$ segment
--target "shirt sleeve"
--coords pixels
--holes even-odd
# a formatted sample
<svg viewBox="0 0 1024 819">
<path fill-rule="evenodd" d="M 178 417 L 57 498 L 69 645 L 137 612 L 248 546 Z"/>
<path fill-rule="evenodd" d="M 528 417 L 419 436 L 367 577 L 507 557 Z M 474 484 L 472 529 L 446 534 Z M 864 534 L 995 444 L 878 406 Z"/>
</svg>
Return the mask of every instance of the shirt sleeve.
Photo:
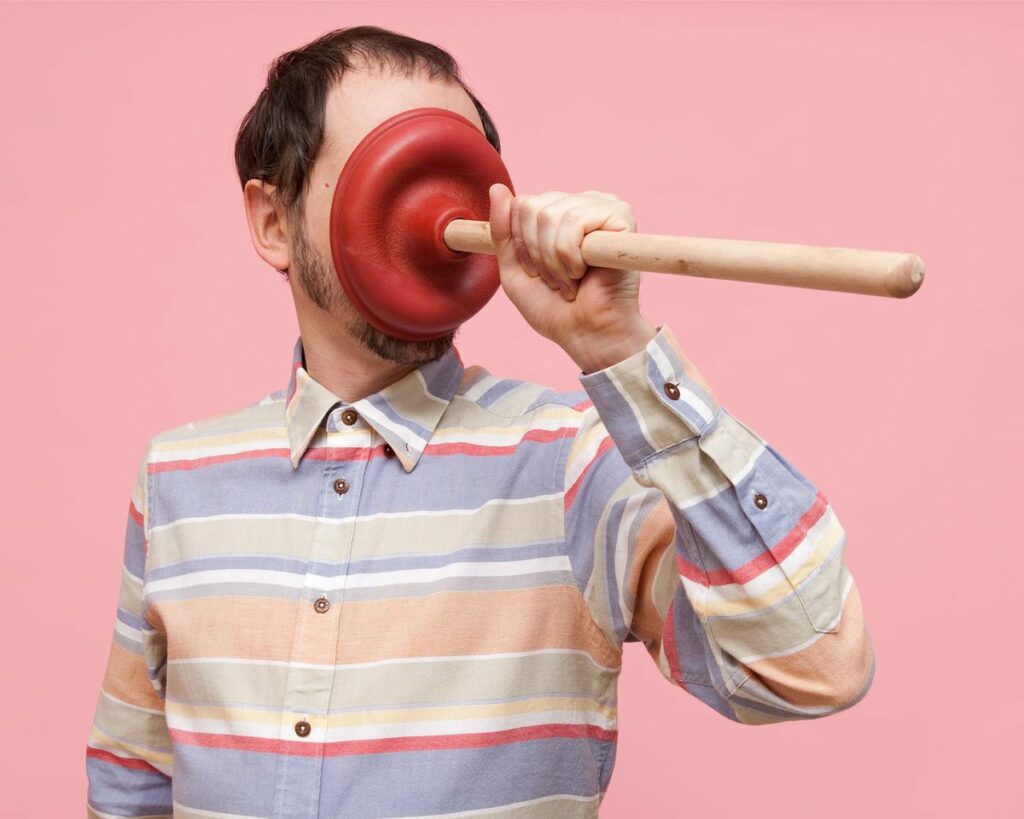
<svg viewBox="0 0 1024 819">
<path fill-rule="evenodd" d="M 166 639 L 147 619 L 143 590 L 143 584 L 148 536 L 147 493 L 148 452 L 137 472 L 127 518 L 117 606 L 111 644 L 86 747 L 87 815 L 90 819 L 111 819 L 123 817 L 172 817 L 172 749 L 165 717 Z"/>
<path fill-rule="evenodd" d="M 581 405 L 582 418 L 564 461 L 566 539 L 571 561 L 594 619 L 614 645 L 642 641 L 663 676 L 727 718 L 746 725 L 825 716 L 852 706 L 867 693 L 875 671 L 874 654 L 855 581 L 844 561 L 845 531 L 825 495 L 770 444 L 721 406 L 668 327 L 662 324 L 643 350 L 607 368 L 578 377 L 591 402 Z"/>
</svg>

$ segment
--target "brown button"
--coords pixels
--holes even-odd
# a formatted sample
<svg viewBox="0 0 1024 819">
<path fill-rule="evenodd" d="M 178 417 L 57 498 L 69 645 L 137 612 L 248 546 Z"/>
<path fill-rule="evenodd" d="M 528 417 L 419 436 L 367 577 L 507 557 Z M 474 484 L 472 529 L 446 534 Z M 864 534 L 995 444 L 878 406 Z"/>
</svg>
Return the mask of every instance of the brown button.
<svg viewBox="0 0 1024 819">
<path fill-rule="evenodd" d="M 330 607 L 330 601 L 324 596 L 322 595 L 314 601 L 314 608 L 317 613 L 326 613 Z"/>
<path fill-rule="evenodd" d="M 386 457 L 393 457 L 395 453 L 393 449 L 390 444 L 384 444 L 383 450 Z"/>
<path fill-rule="evenodd" d="M 664 385 L 664 390 L 666 394 L 670 399 L 675 400 L 680 397 L 680 390 L 676 384 L 669 382 Z"/>
<path fill-rule="evenodd" d="M 311 730 L 311 725 L 304 719 L 297 722 L 294 727 L 296 734 L 301 737 L 308 736 Z"/>
<path fill-rule="evenodd" d="M 761 493 L 757 493 L 754 497 L 754 502 L 756 506 L 760 509 L 764 509 L 768 504 L 768 500 L 766 496 Z"/>
<path fill-rule="evenodd" d="M 358 414 L 354 410 L 350 409 L 346 409 L 342 414 L 341 418 L 343 422 L 347 425 L 351 425 L 355 423 L 358 418 Z"/>
<path fill-rule="evenodd" d="M 335 492 L 340 495 L 346 493 L 349 488 L 349 482 L 343 478 L 339 478 L 334 481 L 333 487 Z"/>
</svg>

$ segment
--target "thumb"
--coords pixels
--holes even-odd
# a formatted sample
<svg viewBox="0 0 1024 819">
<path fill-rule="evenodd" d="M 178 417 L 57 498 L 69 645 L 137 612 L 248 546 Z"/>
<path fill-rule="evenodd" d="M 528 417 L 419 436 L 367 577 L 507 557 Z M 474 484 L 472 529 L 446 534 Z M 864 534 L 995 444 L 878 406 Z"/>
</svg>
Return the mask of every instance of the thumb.
<svg viewBox="0 0 1024 819">
<path fill-rule="evenodd" d="M 510 260 L 514 261 L 516 257 L 511 229 L 511 205 L 514 197 L 508 187 L 501 183 L 494 183 L 489 187 L 490 207 L 490 222 L 491 236 L 495 246 L 498 258 L 503 261 Z"/>
</svg>

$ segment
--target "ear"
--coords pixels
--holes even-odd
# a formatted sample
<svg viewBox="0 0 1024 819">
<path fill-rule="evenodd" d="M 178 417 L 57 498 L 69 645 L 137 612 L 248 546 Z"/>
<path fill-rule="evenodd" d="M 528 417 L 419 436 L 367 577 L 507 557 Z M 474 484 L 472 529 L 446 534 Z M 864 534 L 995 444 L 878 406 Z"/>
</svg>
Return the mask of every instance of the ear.
<svg viewBox="0 0 1024 819">
<path fill-rule="evenodd" d="M 280 272 L 286 272 L 290 265 L 290 254 L 288 244 L 288 226 L 286 213 L 276 194 L 276 186 L 256 179 L 251 179 L 246 182 L 243 191 L 244 204 L 251 238 L 256 251 L 262 259 Z"/>
</svg>

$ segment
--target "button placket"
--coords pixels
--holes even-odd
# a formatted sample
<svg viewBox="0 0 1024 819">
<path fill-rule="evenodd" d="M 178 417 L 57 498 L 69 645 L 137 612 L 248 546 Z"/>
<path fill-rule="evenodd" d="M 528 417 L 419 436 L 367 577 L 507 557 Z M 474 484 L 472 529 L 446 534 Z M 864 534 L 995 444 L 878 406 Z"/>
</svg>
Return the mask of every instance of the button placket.
<svg viewBox="0 0 1024 819">
<path fill-rule="evenodd" d="M 351 528 L 334 522 L 354 514 L 358 504 L 358 483 L 365 471 L 366 457 L 353 461 L 340 458 L 336 434 L 341 433 L 344 442 L 340 446 L 367 447 L 371 429 L 354 430 L 345 425 L 345 412 L 336 410 L 317 434 L 316 445 L 325 446 L 330 456 L 323 462 L 303 586 L 299 592 L 301 604 L 297 613 L 293 647 L 304 647 L 303 654 L 291 654 L 282 710 L 280 737 L 284 741 L 320 744 L 330 740 L 327 724 L 334 689 L 340 621 L 341 595 L 329 591 L 331 579 L 310 570 L 312 563 L 338 563 L 335 576 L 345 574 L 351 557 Z M 323 754 L 315 753 L 311 769 L 308 756 L 284 754 L 278 765 L 277 796 L 274 815 L 277 819 L 302 819 L 319 814 L 319 789 L 309 786 L 321 776 Z M 345 479 L 338 474 L 343 471 L 349 476 Z"/>
<path fill-rule="evenodd" d="M 330 648 L 329 657 L 325 657 L 324 677 L 327 685 L 320 718 L 326 725 L 319 734 L 327 742 L 340 738 L 328 733 L 326 722 L 330 711 L 349 704 L 340 700 L 346 691 L 337 685 L 336 666 L 344 655 L 344 634 L 341 629 L 341 620 L 346 593 L 344 580 L 353 561 L 360 558 L 357 546 L 357 518 L 372 453 L 375 431 L 353 411 L 346 410 L 337 415 L 340 423 L 348 426 L 335 425 L 333 432 L 337 437 L 339 447 L 353 448 L 349 458 L 332 462 L 331 472 L 344 471 L 347 477 L 335 477 L 331 483 L 335 502 L 325 508 L 325 518 L 346 521 L 340 525 L 335 522 L 322 527 L 331 538 L 320 558 L 323 562 L 337 564 L 331 579 L 331 600 L 325 592 L 312 602 L 313 616 L 321 621 L 325 646 Z M 318 768 L 323 766 L 322 754 Z M 343 485 L 343 492 L 337 489 Z"/>
</svg>

